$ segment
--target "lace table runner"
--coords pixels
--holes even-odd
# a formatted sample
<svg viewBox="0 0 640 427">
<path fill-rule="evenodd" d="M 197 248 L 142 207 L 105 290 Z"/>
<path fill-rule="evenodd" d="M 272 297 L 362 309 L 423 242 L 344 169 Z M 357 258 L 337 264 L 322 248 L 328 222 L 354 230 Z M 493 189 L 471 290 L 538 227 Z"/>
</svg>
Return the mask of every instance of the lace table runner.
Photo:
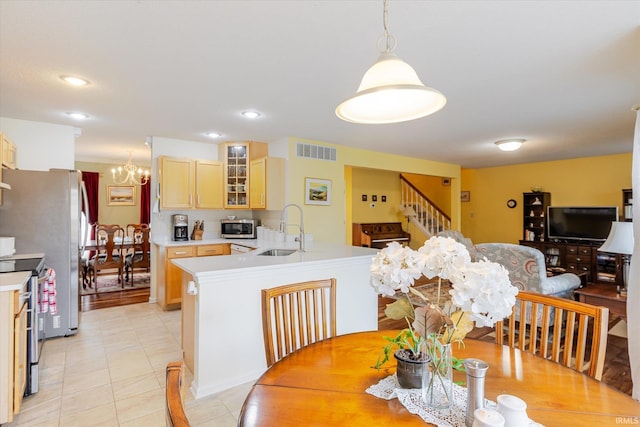
<svg viewBox="0 0 640 427">
<path fill-rule="evenodd" d="M 440 427 L 464 427 L 467 402 L 467 389 L 453 383 L 453 403 L 451 407 L 447 409 L 437 409 L 429 407 L 422 399 L 422 393 L 421 389 L 404 389 L 399 387 L 395 374 L 381 380 L 376 384 L 369 387 L 366 392 L 376 397 L 388 400 L 397 398 L 410 413 L 418 415 L 426 422 L 434 424 Z M 485 407 L 490 408 L 496 408 L 496 403 L 485 398 Z M 542 425 L 529 419 L 529 427 L 543 427 Z"/>
</svg>

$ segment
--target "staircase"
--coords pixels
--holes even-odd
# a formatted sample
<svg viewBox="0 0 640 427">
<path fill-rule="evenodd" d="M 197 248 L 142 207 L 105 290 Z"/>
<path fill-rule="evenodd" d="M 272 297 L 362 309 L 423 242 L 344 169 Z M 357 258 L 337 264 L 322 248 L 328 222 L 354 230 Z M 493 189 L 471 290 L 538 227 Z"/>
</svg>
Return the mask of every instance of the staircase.
<svg viewBox="0 0 640 427">
<path fill-rule="evenodd" d="M 440 232 L 451 228 L 451 219 L 443 212 L 427 197 L 416 188 L 400 174 L 401 184 L 401 203 L 400 208 L 404 216 L 428 238 Z"/>
</svg>

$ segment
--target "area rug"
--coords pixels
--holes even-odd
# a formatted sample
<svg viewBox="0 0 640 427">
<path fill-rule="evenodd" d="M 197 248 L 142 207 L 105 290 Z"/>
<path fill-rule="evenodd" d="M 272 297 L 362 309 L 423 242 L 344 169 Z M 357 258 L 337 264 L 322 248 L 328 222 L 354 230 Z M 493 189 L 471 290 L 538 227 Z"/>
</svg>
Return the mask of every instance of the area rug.
<svg viewBox="0 0 640 427">
<path fill-rule="evenodd" d="M 110 275 L 98 276 L 97 281 L 97 292 L 96 289 L 96 284 L 92 284 L 92 288 L 87 287 L 85 290 L 81 285 L 80 290 L 81 295 L 87 295 L 99 293 L 118 292 L 123 291 L 144 289 L 150 287 L 150 273 L 140 272 L 136 272 L 133 277 L 133 285 L 131 282 L 131 276 L 129 282 L 124 281 L 124 289 L 121 282 L 119 284 L 117 275 Z"/>
</svg>

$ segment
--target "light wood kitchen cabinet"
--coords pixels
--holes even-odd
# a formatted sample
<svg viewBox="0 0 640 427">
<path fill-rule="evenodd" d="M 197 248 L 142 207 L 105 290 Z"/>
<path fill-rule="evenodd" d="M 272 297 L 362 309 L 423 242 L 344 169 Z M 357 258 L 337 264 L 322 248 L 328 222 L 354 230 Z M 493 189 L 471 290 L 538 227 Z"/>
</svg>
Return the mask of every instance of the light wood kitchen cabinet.
<svg viewBox="0 0 640 427">
<path fill-rule="evenodd" d="M 182 301 L 182 293 L 183 271 L 172 263 L 171 260 L 180 258 L 221 255 L 230 255 L 230 243 L 222 243 L 220 244 L 198 245 L 172 246 L 168 247 L 163 251 L 158 251 L 159 260 L 156 269 L 158 280 L 158 288 L 157 295 L 159 305 L 165 310 L 179 309 Z"/>
<path fill-rule="evenodd" d="M 196 248 L 197 257 L 204 256 L 230 255 L 230 244 L 213 244 L 211 245 L 198 245 Z"/>
<path fill-rule="evenodd" d="M 249 189 L 250 201 L 250 209 L 281 210 L 285 204 L 285 159 L 272 157 L 264 157 L 250 162 L 250 185 Z"/>
<path fill-rule="evenodd" d="M 160 190 L 160 206 L 164 209 L 190 209 L 193 204 L 194 178 L 194 171 L 193 161 L 189 159 L 181 159 L 164 156 L 160 158 L 159 176 Z"/>
<path fill-rule="evenodd" d="M 176 309 L 180 307 L 181 297 L 182 270 L 171 263 L 172 259 L 192 257 L 196 256 L 196 251 L 194 246 L 181 246 L 177 247 L 167 247 L 164 262 L 159 264 L 164 267 L 164 277 L 159 280 L 158 293 L 159 303 L 164 310 Z"/>
<path fill-rule="evenodd" d="M 222 181 L 223 173 L 223 163 L 218 161 L 196 160 L 195 165 L 195 192 L 196 196 L 195 201 L 195 208 L 200 209 L 223 209 Z"/>
<path fill-rule="evenodd" d="M 20 310 L 16 315 L 14 321 L 14 394 L 13 398 L 14 404 L 14 413 L 19 413 L 21 406 L 26 386 L 27 374 L 27 302 L 23 301 Z"/>
<path fill-rule="evenodd" d="M 160 208 L 165 209 L 219 209 L 223 208 L 222 197 L 222 162 L 210 160 L 198 160 L 161 156 L 159 170 L 160 192 Z"/>
<path fill-rule="evenodd" d="M 15 169 L 17 166 L 17 147 L 12 141 L 8 139 L 4 133 L 1 134 L 2 146 L 2 166 L 11 169 Z"/>
<path fill-rule="evenodd" d="M 2 169 L 4 168 L 15 169 L 17 166 L 17 148 L 13 142 L 8 139 L 4 133 L 0 132 L 0 182 L 2 182 Z M 2 203 L 2 193 L 4 190 L 0 188 L 0 206 Z"/>
<path fill-rule="evenodd" d="M 14 417 L 20 410 L 26 385 L 27 363 L 27 303 L 20 298 L 20 290 L 0 292 L 0 314 L 1 318 L 0 325 L 0 424 L 12 421 Z"/>
<path fill-rule="evenodd" d="M 268 144 L 259 142 L 238 142 L 236 143 L 224 143 L 219 145 L 219 157 L 224 163 L 224 183 L 223 187 L 224 201 L 224 208 L 229 209 L 248 209 L 250 205 L 250 195 L 249 190 L 251 177 L 249 167 L 249 162 L 255 159 L 268 156 Z"/>
</svg>

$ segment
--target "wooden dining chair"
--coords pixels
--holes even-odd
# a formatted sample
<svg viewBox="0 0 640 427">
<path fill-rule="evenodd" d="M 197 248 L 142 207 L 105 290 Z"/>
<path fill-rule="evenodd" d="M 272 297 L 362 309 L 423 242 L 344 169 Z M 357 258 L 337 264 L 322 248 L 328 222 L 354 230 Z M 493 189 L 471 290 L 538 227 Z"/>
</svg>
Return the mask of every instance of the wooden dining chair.
<svg viewBox="0 0 640 427">
<path fill-rule="evenodd" d="M 134 269 L 143 269 L 147 274 L 150 270 L 150 227 L 146 224 L 129 224 L 127 227 L 127 238 L 131 240 L 132 244 L 132 250 L 127 252 L 125 259 L 125 282 L 129 282 L 129 272 L 131 272 L 131 283 L 133 286 L 134 278 Z"/>
<path fill-rule="evenodd" d="M 267 366 L 270 366 L 283 357 L 292 352 L 307 345 L 336 335 L 336 278 L 326 279 L 285 285 L 274 288 L 262 290 L 262 313 L 264 342 Z"/>
<path fill-rule="evenodd" d="M 601 381 L 606 351 L 609 313 L 608 308 L 595 306 L 563 298 L 528 292 L 520 291 L 516 297 L 516 303 L 508 320 L 496 322 L 496 343 L 510 346 L 554 361 L 587 374 Z"/>
<path fill-rule="evenodd" d="M 184 409 L 182 387 L 183 362 L 177 361 L 175 362 L 169 362 L 166 368 L 166 390 L 165 394 L 166 412 L 166 427 L 189 427 L 190 425 Z"/>
<path fill-rule="evenodd" d="M 124 229 L 118 225 L 114 224 L 101 224 L 96 226 L 96 253 L 89 261 L 89 269 L 92 275 L 93 282 L 97 292 L 97 276 L 101 271 L 108 270 L 117 270 L 118 282 L 124 287 L 123 277 L 124 263 L 122 248 L 124 240 Z"/>
</svg>

